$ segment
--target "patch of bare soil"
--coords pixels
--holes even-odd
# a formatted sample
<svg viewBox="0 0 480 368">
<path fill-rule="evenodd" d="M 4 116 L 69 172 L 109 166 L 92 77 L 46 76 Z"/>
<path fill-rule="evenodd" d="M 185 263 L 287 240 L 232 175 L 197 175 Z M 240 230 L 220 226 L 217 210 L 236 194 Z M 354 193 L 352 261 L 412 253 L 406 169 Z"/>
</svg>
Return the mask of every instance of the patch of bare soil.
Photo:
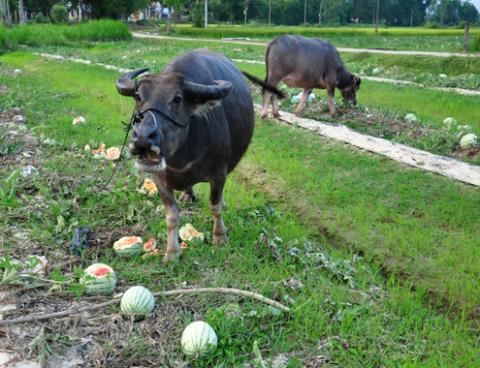
<svg viewBox="0 0 480 368">
<path fill-rule="evenodd" d="M 380 136 L 393 136 L 405 134 L 416 140 L 433 134 L 436 130 L 425 126 L 419 123 L 408 123 L 402 118 L 396 114 L 387 114 L 375 109 L 356 109 L 354 110 L 341 107 L 337 107 L 338 115 L 334 118 L 326 112 L 326 105 L 322 101 L 309 104 L 304 111 L 305 116 L 313 119 L 330 121 L 343 124 L 354 124 L 358 127 L 362 127 L 367 131 Z"/>
<path fill-rule="evenodd" d="M 40 151 L 39 143 L 36 137 L 25 126 L 26 118 L 21 108 L 14 108 L 9 110 L 0 110 L 0 166 L 4 167 L 23 164 L 27 166 L 36 166 Z"/>
<path fill-rule="evenodd" d="M 192 302 L 187 305 L 178 299 L 174 302 L 164 302 L 156 306 L 154 313 L 142 321 L 136 322 L 123 318 L 116 309 L 104 308 L 62 318 L 0 327 L 0 367 L 53 367 L 57 368 L 78 367 L 186 367 L 178 343 L 184 316 L 194 313 Z M 0 262 L 6 262 L 4 257 L 21 266 L 17 271 L 24 276 L 12 282 L 6 280 L 5 271 L 0 279 L 0 321 L 23 317 L 33 314 L 44 314 L 84 307 L 105 301 L 108 297 L 88 297 L 76 298 L 65 290 L 75 277 L 75 267 L 83 267 L 81 260 L 58 248 L 50 248 L 32 239 L 30 231 L 21 224 L 29 220 L 22 211 L 13 211 L 7 214 L 7 222 L 0 233 Z M 45 181 L 52 189 L 52 193 L 58 192 L 65 198 L 65 188 L 75 189 L 78 185 L 77 179 L 44 172 L 37 170 L 41 165 L 43 157 L 39 141 L 20 119 L 14 117 L 24 113 L 20 110 L 0 111 L 0 177 L 6 178 L 17 170 L 23 178 L 17 189 L 16 198 L 25 204 L 25 209 L 42 213 L 50 212 L 50 204 L 35 188 L 35 180 Z M 124 234 L 133 232 L 146 236 L 146 230 L 143 226 L 113 229 L 99 229 L 93 232 L 90 238 L 92 253 L 109 246 Z M 40 257 L 45 261 L 32 268 L 22 269 L 27 259 L 33 255 Z M 58 269 L 67 281 L 64 285 L 51 276 Z M 123 290 L 128 286 L 119 280 L 117 290 Z"/>
</svg>

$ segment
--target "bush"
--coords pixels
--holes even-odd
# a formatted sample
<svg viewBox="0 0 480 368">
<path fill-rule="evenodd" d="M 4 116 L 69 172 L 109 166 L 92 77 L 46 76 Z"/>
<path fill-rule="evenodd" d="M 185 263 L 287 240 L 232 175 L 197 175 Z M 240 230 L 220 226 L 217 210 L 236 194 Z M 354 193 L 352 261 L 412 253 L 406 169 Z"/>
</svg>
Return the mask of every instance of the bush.
<svg viewBox="0 0 480 368">
<path fill-rule="evenodd" d="M 193 27 L 199 28 L 203 27 L 204 23 L 204 5 L 201 3 L 197 3 L 192 9 L 190 15 L 191 13 L 191 18 Z"/>
<path fill-rule="evenodd" d="M 63 45 L 68 42 L 60 28 L 66 26 L 59 26 L 48 24 L 42 25 L 34 24 L 11 28 L 8 32 L 9 39 L 10 39 L 17 44 L 32 46 L 53 45 Z"/>
<path fill-rule="evenodd" d="M 68 13 L 66 7 L 61 4 L 54 4 L 50 12 L 50 16 L 52 20 L 53 23 L 67 23 L 68 21 Z"/>
<path fill-rule="evenodd" d="M 41 12 L 37 12 L 33 17 L 33 23 L 40 23 L 38 24 L 50 23 L 50 21 L 48 17 L 46 16 Z"/>
<path fill-rule="evenodd" d="M 7 32 L 8 39 L 15 44 L 21 44 L 31 46 L 56 45 L 67 45 L 79 41 L 93 42 L 102 41 L 111 41 L 130 40 L 131 36 L 126 25 L 120 22 L 109 20 L 98 20 L 72 25 L 56 25 L 51 24 L 43 25 L 33 24 L 11 28 Z"/>
<path fill-rule="evenodd" d="M 131 35 L 126 24 L 117 21 L 109 20 L 96 20 L 74 26 L 66 27 L 65 34 L 67 38 L 71 41 L 112 41 L 129 40 L 131 39 Z"/>
<path fill-rule="evenodd" d="M 0 54 L 2 54 L 8 50 L 13 48 L 14 45 L 13 44 L 11 40 L 9 40 L 7 33 L 7 32 L 4 27 L 0 26 Z"/>
<path fill-rule="evenodd" d="M 475 38 L 474 38 L 471 45 L 471 51 L 478 52 L 480 52 L 480 36 L 479 36 Z"/>
</svg>

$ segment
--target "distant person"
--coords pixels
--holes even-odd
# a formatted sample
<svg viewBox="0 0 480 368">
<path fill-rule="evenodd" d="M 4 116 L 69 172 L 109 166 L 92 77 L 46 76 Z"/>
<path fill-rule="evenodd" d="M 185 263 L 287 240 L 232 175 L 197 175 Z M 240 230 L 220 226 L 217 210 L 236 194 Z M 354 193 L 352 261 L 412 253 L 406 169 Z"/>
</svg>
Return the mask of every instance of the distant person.
<svg viewBox="0 0 480 368">
<path fill-rule="evenodd" d="M 155 5 L 155 11 L 156 17 L 157 19 L 161 19 L 162 17 L 162 6 L 160 2 L 158 0 Z"/>
<path fill-rule="evenodd" d="M 163 17 L 168 18 L 169 18 L 170 12 L 168 7 L 164 7 L 162 11 L 162 13 Z"/>
</svg>

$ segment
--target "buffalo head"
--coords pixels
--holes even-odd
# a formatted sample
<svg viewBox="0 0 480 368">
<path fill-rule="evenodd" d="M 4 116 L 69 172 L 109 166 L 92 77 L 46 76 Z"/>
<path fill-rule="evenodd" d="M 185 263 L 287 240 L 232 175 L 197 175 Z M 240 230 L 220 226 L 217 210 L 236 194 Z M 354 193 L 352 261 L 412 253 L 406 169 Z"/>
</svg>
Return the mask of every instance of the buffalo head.
<svg viewBox="0 0 480 368">
<path fill-rule="evenodd" d="M 136 104 L 136 117 L 131 140 L 129 146 L 131 152 L 136 158 L 136 164 L 139 169 L 151 172 L 158 172 L 165 169 L 167 160 L 171 157 L 182 147 L 188 136 L 190 123 L 194 115 L 207 106 L 226 97 L 233 87 L 229 81 L 216 81 L 211 85 L 200 84 L 185 80 L 183 75 L 175 73 L 164 73 L 157 75 L 150 75 L 138 81 L 134 78 L 147 71 L 147 69 L 138 69 L 122 75 L 115 84 L 120 95 L 134 97 Z"/>
<path fill-rule="evenodd" d="M 356 94 L 360 87 L 361 82 L 361 78 L 355 75 L 351 74 L 348 83 L 344 86 L 339 86 L 340 89 L 344 100 L 349 102 L 354 105 L 357 105 Z"/>
</svg>

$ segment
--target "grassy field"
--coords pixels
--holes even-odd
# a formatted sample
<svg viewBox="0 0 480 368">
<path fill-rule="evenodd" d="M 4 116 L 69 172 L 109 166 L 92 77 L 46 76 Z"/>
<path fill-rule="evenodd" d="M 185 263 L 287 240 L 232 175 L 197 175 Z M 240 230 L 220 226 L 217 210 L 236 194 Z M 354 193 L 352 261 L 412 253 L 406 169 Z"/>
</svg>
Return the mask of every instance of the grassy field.
<svg viewBox="0 0 480 368">
<path fill-rule="evenodd" d="M 52 45 L 72 45 L 75 43 L 87 43 L 105 41 L 111 41 L 130 40 L 131 36 L 126 25 L 118 21 L 106 20 L 96 20 L 73 25 L 45 24 L 30 24 L 14 27 L 7 29 L 0 27 L 0 53 L 16 48 L 19 45 L 39 46 Z"/>
<path fill-rule="evenodd" d="M 415 57 L 396 55 L 380 55 L 364 53 L 356 54 L 343 52 L 341 57 L 351 71 L 362 75 L 404 80 L 420 83 L 429 87 L 449 87 L 471 89 L 480 89 L 480 78 L 477 72 L 480 68 L 480 58 L 463 58 L 459 57 L 435 58 L 420 56 Z M 99 44 L 87 48 L 56 46 L 44 47 L 40 50 L 65 55 L 87 58 L 100 62 L 135 66 L 146 61 L 150 64 L 164 61 L 163 49 L 185 52 L 193 48 L 206 48 L 223 53 L 234 59 L 264 61 L 265 47 L 252 45 L 228 45 L 222 44 L 218 41 L 211 42 L 198 40 L 181 42 L 177 40 L 139 40 L 127 43 Z"/>
<path fill-rule="evenodd" d="M 400 86 L 378 82 L 364 81 L 358 96 L 361 107 L 350 116 L 345 116 L 342 122 L 353 128 L 436 153 L 455 156 L 474 163 L 480 163 L 480 152 L 464 152 L 458 148 L 457 129 L 446 130 L 443 124 L 444 119 L 451 116 L 456 118 L 461 125 L 470 125 L 476 134 L 480 136 L 480 111 L 477 107 L 479 97 L 470 97 L 419 88 L 414 86 Z M 225 45 L 200 41 L 196 42 L 167 40 L 147 41 L 111 44 L 106 43 L 87 48 L 59 47 L 55 46 L 32 50 L 37 52 L 46 51 L 52 53 L 130 68 L 149 66 L 154 71 L 160 71 L 163 66 L 170 61 L 173 55 L 178 55 L 195 48 L 204 48 L 223 53 L 234 59 L 241 68 L 263 78 L 265 74 L 265 65 L 253 64 L 240 60 L 262 60 L 264 47 L 239 45 Z M 480 68 L 480 61 L 473 59 L 449 58 L 415 58 L 400 56 L 381 56 L 344 54 L 344 58 L 347 65 L 354 71 L 363 71 L 362 75 L 373 75 L 373 68 L 381 68 L 384 75 L 391 78 L 393 73 L 400 73 L 407 80 L 413 80 L 422 75 L 434 82 L 434 86 L 439 87 L 455 80 L 469 81 L 476 85 L 480 80 L 474 72 L 476 68 Z M 315 119 L 330 120 L 329 116 L 325 114 L 326 104 L 325 100 L 326 92 L 314 91 L 320 98 L 306 110 L 305 115 Z M 402 119 L 409 112 L 417 114 L 423 123 L 409 127 Z M 281 107 L 293 112 L 294 106 L 285 100 Z M 299 89 L 287 90 L 289 96 L 299 93 Z M 441 73 L 450 74 L 447 78 L 438 78 Z"/>
<path fill-rule="evenodd" d="M 165 268 L 155 259 L 148 261 L 118 259 L 110 249 L 109 234 L 125 235 L 134 232 L 146 237 L 155 236 L 162 247 L 166 232 L 159 200 L 136 192 L 141 181 L 134 176 L 130 161 L 121 168 L 108 192 L 98 191 L 111 171 L 111 165 L 93 158 L 82 146 L 120 145 L 123 137 L 120 121 L 128 118 L 134 103 L 116 93 L 113 82 L 119 73 L 92 66 L 52 62 L 24 52 L 2 55 L 0 81 L 10 92 L 0 96 L 2 110 L 20 105 L 26 108 L 30 128 L 39 140 L 39 155 L 32 159 L 21 155 L 27 145 L 20 134 L 1 133 L 0 197 L 2 254 L 22 258 L 33 251 L 45 253 L 52 263 L 54 279 L 66 285 L 45 298 L 56 306 L 82 293 L 73 276 L 79 272 L 54 267 L 63 259 L 75 226 L 90 225 L 100 246 L 75 264 L 80 268 L 96 260 L 111 264 L 118 273 L 120 289 L 140 283 L 155 291 L 185 286 L 226 286 L 256 290 L 290 305 L 294 311 L 288 316 L 252 302 L 214 296 L 162 301 L 154 316 L 130 330 L 128 323 L 95 315 L 103 324 L 96 329 L 95 340 L 100 346 L 90 358 L 117 367 L 140 365 L 211 367 L 239 367 L 253 361 L 252 346 L 257 340 L 265 360 L 288 359 L 288 367 L 340 366 L 345 367 L 472 367 L 480 365 L 478 331 L 479 327 L 478 254 L 480 192 L 474 188 L 403 166 L 297 129 L 258 120 L 252 146 L 227 186 L 225 219 L 231 242 L 221 249 L 205 244 L 188 247 L 179 261 Z M 360 102 L 382 105 L 381 100 L 400 111 L 413 104 L 421 118 L 439 120 L 445 115 L 439 95 L 422 91 L 398 90 L 368 83 Z M 191 320 L 202 318 L 212 324 L 219 336 L 219 349 L 208 357 L 189 362 L 181 353 L 178 344 L 182 328 Z M 109 57 L 122 66 L 137 67 L 139 60 L 156 61 L 156 71 L 175 55 L 191 46 L 178 42 L 152 54 L 148 47 L 125 49 L 128 54 L 138 54 L 138 60 L 115 53 L 111 45 L 97 46 L 87 51 L 101 60 Z M 75 328 L 52 321 L 46 324 L 49 345 L 59 354 L 88 334 L 88 322 Z M 207 187 L 199 185 L 200 204 L 186 207 L 182 222 L 191 222 L 209 237 L 211 222 L 207 207 Z M 458 108 L 459 119 L 478 119 L 473 100 L 459 98 L 451 108 Z M 13 172 L 30 162 L 39 168 L 38 176 L 23 178 Z M 73 127 L 71 120 L 76 115 L 86 116 L 87 124 Z M 25 347 L 33 335 L 20 336 L 15 342 Z M 296 290 L 288 285 L 287 279 L 300 280 L 303 286 Z M 272 242 L 281 253 L 281 261 L 272 256 Z M 24 297 L 33 300 L 40 296 L 24 290 Z M 21 68 L 22 74 L 13 74 L 15 68 Z M 9 264 L 2 262 L 3 272 Z M 384 96 L 395 93 L 390 100 Z"/>
<path fill-rule="evenodd" d="M 311 37 L 318 37 L 330 39 L 339 47 L 367 48 L 399 50 L 446 51 L 463 51 L 463 29 L 399 28 L 381 28 L 376 36 L 373 28 L 362 28 L 346 27 L 342 28 L 316 27 L 297 27 L 277 26 L 273 27 L 257 26 L 235 26 L 213 25 L 206 29 L 202 28 L 195 28 L 190 25 L 179 24 L 174 26 L 174 34 L 180 36 L 219 38 L 227 38 L 246 37 L 259 40 L 272 38 L 284 34 L 296 34 Z M 480 28 L 476 28 L 471 31 L 472 37 L 480 37 Z M 156 31 L 165 32 L 165 27 L 152 29 Z"/>
</svg>

